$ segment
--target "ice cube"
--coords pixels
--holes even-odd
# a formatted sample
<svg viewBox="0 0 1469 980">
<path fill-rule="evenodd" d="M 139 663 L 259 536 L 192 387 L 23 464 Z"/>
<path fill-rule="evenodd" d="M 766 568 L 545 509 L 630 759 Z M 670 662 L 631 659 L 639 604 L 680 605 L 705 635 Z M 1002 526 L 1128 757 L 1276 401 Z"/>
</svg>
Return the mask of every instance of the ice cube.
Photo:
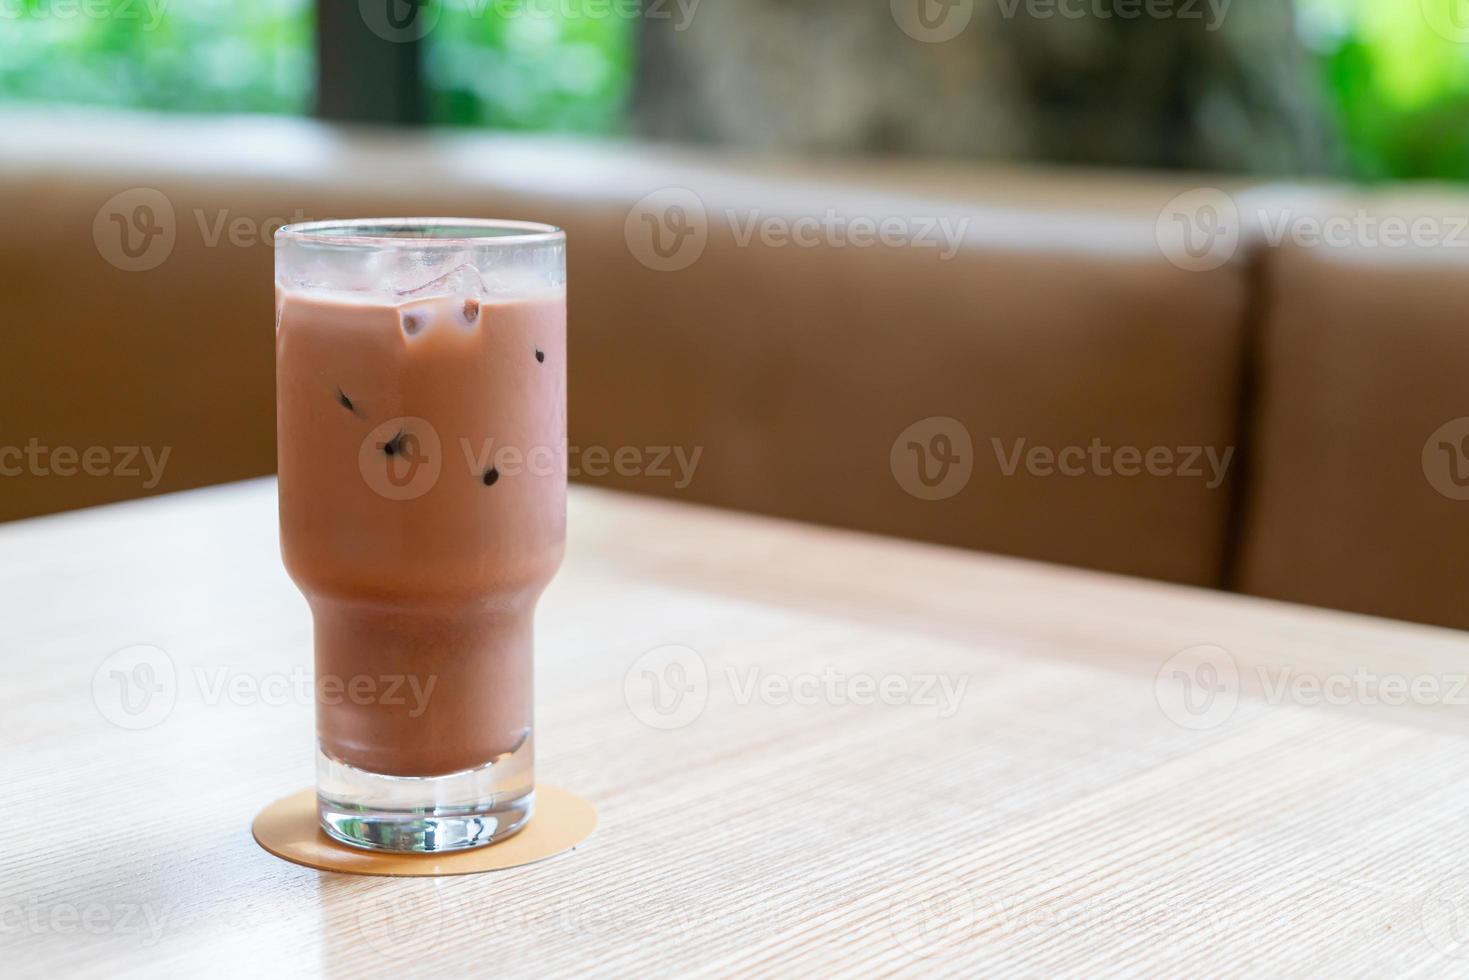
<svg viewBox="0 0 1469 980">
<path fill-rule="evenodd" d="M 418 286 L 393 289 L 398 297 L 421 299 L 442 296 L 461 296 L 467 298 L 483 298 L 489 295 L 483 277 L 475 266 L 469 263 L 464 263 L 451 270 Z"/>
</svg>

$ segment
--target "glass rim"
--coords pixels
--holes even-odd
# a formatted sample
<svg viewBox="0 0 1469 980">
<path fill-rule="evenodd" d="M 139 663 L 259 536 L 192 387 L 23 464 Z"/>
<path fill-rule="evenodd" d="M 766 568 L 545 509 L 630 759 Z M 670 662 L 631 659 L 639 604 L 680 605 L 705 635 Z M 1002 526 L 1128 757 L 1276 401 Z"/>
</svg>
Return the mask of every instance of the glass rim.
<svg viewBox="0 0 1469 980">
<path fill-rule="evenodd" d="M 283 225 L 276 233 L 276 238 L 316 246 L 352 248 L 464 248 L 509 247 L 564 242 L 565 234 L 561 228 L 549 224 L 519 220 L 439 217 L 408 217 L 404 218 L 366 218 L 315 221 Z"/>
</svg>

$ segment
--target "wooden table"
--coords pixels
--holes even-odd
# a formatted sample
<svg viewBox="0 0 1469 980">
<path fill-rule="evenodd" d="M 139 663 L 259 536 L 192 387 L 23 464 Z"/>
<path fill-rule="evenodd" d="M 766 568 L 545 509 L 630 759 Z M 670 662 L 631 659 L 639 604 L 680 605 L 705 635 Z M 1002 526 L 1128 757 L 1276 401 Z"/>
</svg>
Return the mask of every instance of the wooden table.
<svg viewBox="0 0 1469 980">
<path fill-rule="evenodd" d="M 1469 973 L 1469 726 L 1465 725 L 1469 642 L 1460 634 L 589 491 L 573 495 L 570 555 L 539 616 L 539 773 L 598 805 L 601 827 L 578 851 L 535 867 L 458 879 L 375 879 L 318 873 L 276 860 L 253 844 L 248 826 L 260 806 L 312 782 L 310 697 L 291 690 L 309 664 L 309 613 L 278 565 L 273 483 L 254 482 L 0 527 L 0 581 L 4 590 L 3 746 L 7 848 L 0 862 L 0 967 L 6 975 L 177 974 L 472 976 L 895 973 L 1189 976 L 1228 973 L 1386 977 Z M 163 690 L 146 706 L 106 675 L 109 655 L 138 644 L 160 648 L 175 672 L 176 697 Z M 1312 704 L 1311 680 L 1325 680 L 1332 704 Z M 1391 691 L 1417 681 L 1405 705 Z"/>
</svg>

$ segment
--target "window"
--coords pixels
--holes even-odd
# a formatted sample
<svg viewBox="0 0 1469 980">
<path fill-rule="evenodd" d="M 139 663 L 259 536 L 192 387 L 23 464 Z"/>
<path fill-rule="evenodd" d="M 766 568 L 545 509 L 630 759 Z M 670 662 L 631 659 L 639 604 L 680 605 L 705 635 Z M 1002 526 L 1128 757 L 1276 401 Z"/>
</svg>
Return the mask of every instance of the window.
<svg viewBox="0 0 1469 980">
<path fill-rule="evenodd" d="M 355 0 L 0 0 L 0 99 L 91 104 L 199 112 L 308 113 L 316 102 L 316 4 L 334 3 L 360 17 Z M 404 116 L 442 124 L 585 133 L 614 133 L 622 130 L 632 82 L 636 26 L 628 4 L 598 0 L 380 0 L 391 5 L 427 4 L 417 13 L 428 26 L 417 46 L 420 102 Z M 1319 68 L 1323 94 L 1341 137 L 1345 171 L 1366 180 L 1418 177 L 1469 180 L 1469 0 L 1295 0 L 1303 40 Z"/>
<path fill-rule="evenodd" d="M 447 0 L 437 22 L 425 38 L 424 71 L 430 122 L 483 125 L 507 129 L 597 133 L 620 131 L 632 78 L 634 25 L 624 12 L 628 5 L 589 0 Z"/>
<path fill-rule="evenodd" d="M 310 113 L 316 96 L 315 0 L 0 0 L 0 99 L 95 104 L 179 111 Z M 421 41 L 422 76 L 429 122 L 514 129 L 605 133 L 620 130 L 632 72 L 633 27 L 625 5 L 589 0 L 432 0 L 433 6 L 418 13 L 429 27 Z"/>
<path fill-rule="evenodd" d="M 0 0 L 0 99 L 98 104 L 166 110 L 298 113 L 309 111 L 314 89 L 313 0 Z"/>
<path fill-rule="evenodd" d="M 1297 0 L 1302 36 L 1316 58 L 1345 149 L 1348 174 L 1366 180 L 1426 177 L 1469 180 L 1469 3 L 1464 0 Z"/>
</svg>

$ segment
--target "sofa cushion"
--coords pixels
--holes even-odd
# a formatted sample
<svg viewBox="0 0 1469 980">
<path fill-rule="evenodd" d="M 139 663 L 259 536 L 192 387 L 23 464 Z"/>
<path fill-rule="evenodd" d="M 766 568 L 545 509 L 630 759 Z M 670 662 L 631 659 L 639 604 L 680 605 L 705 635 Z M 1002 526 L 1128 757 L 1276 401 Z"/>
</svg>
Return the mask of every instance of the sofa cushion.
<svg viewBox="0 0 1469 980">
<path fill-rule="evenodd" d="M 1258 345 L 1257 399 L 1252 429 L 1252 466 L 1237 585 L 1252 594 L 1452 626 L 1469 627 L 1463 584 L 1469 581 L 1469 424 L 1469 326 L 1469 209 L 1461 195 L 1407 194 L 1302 198 L 1295 212 L 1273 211 L 1275 231 L 1297 227 L 1265 255 L 1264 309 Z"/>
</svg>

